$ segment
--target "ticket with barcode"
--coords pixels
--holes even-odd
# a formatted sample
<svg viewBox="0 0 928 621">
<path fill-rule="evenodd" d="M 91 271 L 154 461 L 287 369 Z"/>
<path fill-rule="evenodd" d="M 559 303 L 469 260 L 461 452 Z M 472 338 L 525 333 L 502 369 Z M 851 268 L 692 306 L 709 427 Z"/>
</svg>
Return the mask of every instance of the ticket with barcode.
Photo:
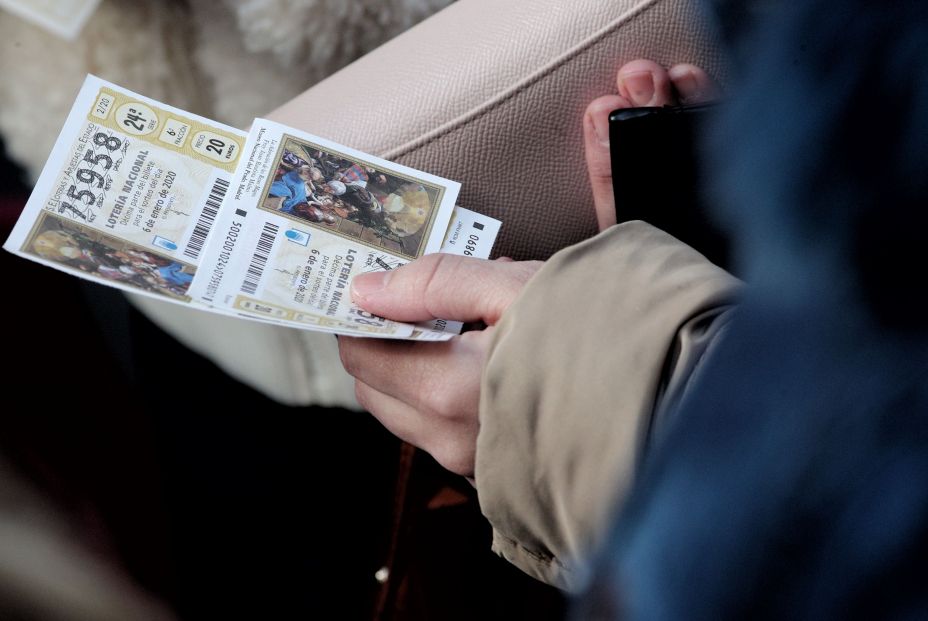
<svg viewBox="0 0 928 621">
<path fill-rule="evenodd" d="M 456 206 L 458 183 L 390 162 L 267 120 L 257 120 L 248 134 L 147 98 L 88 75 L 33 193 L 3 248 L 32 260 L 108 286 L 213 312 L 298 328 L 371 337 L 441 340 L 461 331 L 461 324 L 440 319 L 416 325 L 398 323 L 366 313 L 350 303 L 350 279 L 362 272 L 393 269 L 425 254 L 439 251 L 487 259 L 500 227 L 499 221 Z"/>
<path fill-rule="evenodd" d="M 343 333 L 396 338 L 420 337 L 421 329 L 369 315 L 351 304 L 349 290 L 351 279 L 360 272 L 392 269 L 425 254 L 441 251 L 459 189 L 458 183 L 378 158 L 268 120 L 259 119 L 253 124 L 242 158 L 190 295 L 193 299 L 247 316 L 269 319 L 289 325 Z"/>
<path fill-rule="evenodd" d="M 183 302 L 191 301 L 189 293 L 213 221 L 217 216 L 234 171 L 240 159 L 246 136 L 243 132 L 138 95 L 93 76 L 88 76 L 21 216 L 3 248 L 66 272 L 126 290 Z"/>
</svg>

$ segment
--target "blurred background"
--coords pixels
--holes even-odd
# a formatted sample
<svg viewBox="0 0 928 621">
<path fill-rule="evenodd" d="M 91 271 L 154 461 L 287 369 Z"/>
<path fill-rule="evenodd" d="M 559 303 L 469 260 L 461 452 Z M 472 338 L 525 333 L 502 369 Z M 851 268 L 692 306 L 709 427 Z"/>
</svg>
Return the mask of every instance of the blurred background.
<svg viewBox="0 0 928 621">
<path fill-rule="evenodd" d="M 340 619 L 496 618 L 517 613 L 543 619 L 563 616 L 561 595 L 527 578 L 489 551 L 489 534 L 469 485 L 444 473 L 429 457 L 402 446 L 365 413 L 341 408 L 283 406 L 242 385 L 156 327 L 116 292 L 4 253 L 0 257 L 8 289 L 2 315 L 7 334 L 0 422 L 0 619 L 207 618 L 314 618 L 337 611 Z M 240 127 L 451 2 L 447 0 L 328 1 L 248 0 L 103 0 L 71 41 L 0 7 L 0 236 L 8 237 L 84 77 L 89 72 L 172 105 Z"/>
</svg>

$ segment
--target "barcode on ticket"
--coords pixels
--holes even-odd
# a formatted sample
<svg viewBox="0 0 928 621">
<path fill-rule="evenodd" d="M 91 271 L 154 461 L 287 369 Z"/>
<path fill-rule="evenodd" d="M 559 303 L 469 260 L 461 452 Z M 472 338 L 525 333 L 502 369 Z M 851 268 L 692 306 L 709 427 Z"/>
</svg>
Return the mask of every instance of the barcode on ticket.
<svg viewBox="0 0 928 621">
<path fill-rule="evenodd" d="M 279 226 L 269 222 L 265 222 L 264 226 L 241 288 L 242 292 L 249 295 L 254 295 L 270 254 L 274 241 L 279 230 Z"/>
<path fill-rule="evenodd" d="M 229 186 L 229 181 L 218 177 L 211 188 L 207 199 L 184 251 L 184 255 L 195 260 L 199 258 Z"/>
</svg>

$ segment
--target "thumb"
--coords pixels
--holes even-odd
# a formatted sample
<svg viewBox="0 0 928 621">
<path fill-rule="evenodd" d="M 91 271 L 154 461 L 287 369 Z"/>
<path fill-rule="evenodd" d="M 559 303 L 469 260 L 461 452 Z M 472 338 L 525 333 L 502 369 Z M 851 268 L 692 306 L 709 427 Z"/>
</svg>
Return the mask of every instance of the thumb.
<svg viewBox="0 0 928 621">
<path fill-rule="evenodd" d="M 613 187 L 609 134 L 609 113 L 615 109 L 631 107 L 629 102 L 619 95 L 607 95 L 594 100 L 588 107 L 584 117 L 584 135 L 585 153 L 599 229 L 603 230 L 616 223 L 615 203 Z"/>
<path fill-rule="evenodd" d="M 360 274 L 352 279 L 351 290 L 352 299 L 364 310 L 393 320 L 409 322 L 440 318 L 465 322 L 482 321 L 490 325 L 496 323 L 503 312 L 518 295 L 523 285 L 540 266 L 541 262 L 512 262 L 490 261 L 447 254 L 431 254 L 391 271 Z"/>
</svg>

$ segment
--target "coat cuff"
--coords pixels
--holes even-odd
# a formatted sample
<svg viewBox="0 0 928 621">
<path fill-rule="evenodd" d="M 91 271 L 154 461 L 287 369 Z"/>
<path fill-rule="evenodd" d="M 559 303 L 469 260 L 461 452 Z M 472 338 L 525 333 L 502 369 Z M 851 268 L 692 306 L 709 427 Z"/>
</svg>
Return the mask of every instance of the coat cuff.
<svg viewBox="0 0 928 621">
<path fill-rule="evenodd" d="M 612 515 L 628 491 L 661 401 L 673 401 L 697 368 L 699 359 L 726 321 L 741 283 L 675 238 L 643 222 L 629 222 L 611 228 L 596 237 L 562 251 L 552 257 L 532 279 L 498 324 L 482 381 L 475 478 L 482 511 L 494 528 L 494 550 L 531 575 L 566 590 L 581 590 L 587 578 L 587 559 L 606 536 Z"/>
</svg>

